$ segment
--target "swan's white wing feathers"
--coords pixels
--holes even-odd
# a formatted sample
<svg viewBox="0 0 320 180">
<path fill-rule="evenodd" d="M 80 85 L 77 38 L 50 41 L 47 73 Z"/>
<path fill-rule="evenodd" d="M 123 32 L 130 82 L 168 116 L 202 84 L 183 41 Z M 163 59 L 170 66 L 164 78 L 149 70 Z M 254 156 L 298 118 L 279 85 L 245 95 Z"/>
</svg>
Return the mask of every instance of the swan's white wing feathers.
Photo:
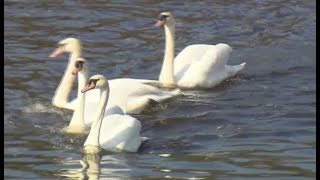
<svg viewBox="0 0 320 180">
<path fill-rule="evenodd" d="M 189 67 L 192 63 L 200 60 L 203 55 L 210 47 L 214 46 L 215 45 L 198 44 L 194 44 L 186 47 L 175 57 L 174 62 L 174 72 L 176 79 L 180 79 L 184 74 L 184 73 Z"/>
<path fill-rule="evenodd" d="M 124 78 L 120 78 L 116 79 L 109 80 L 109 84 L 110 90 L 108 103 L 106 109 L 104 116 L 111 114 L 118 114 L 122 112 L 136 114 L 140 113 L 149 105 L 150 99 L 159 102 L 161 102 L 165 100 L 181 94 L 181 91 L 177 89 L 172 91 L 164 90 L 148 84 L 142 83 L 148 81 L 140 80 L 136 81 L 135 79 Z M 90 126 L 92 122 L 92 114 L 96 114 L 96 109 L 98 106 L 100 95 L 100 89 L 94 89 L 87 92 L 85 98 L 85 108 L 84 117 L 86 126 Z M 69 103 L 75 107 L 76 99 Z M 151 83 L 156 81 L 150 80 Z M 113 108 L 117 106 L 119 108 Z"/>
<path fill-rule="evenodd" d="M 181 90 L 179 89 L 175 89 L 170 91 L 156 92 L 151 93 L 142 95 L 133 94 L 128 98 L 126 108 L 127 111 L 133 114 L 138 114 L 151 105 L 153 101 L 157 102 L 159 103 L 169 99 L 176 96 L 181 95 Z"/>
<path fill-rule="evenodd" d="M 102 125 L 100 131 L 100 146 L 104 149 L 111 149 L 115 148 L 131 152 L 136 152 L 140 146 L 142 142 L 142 137 L 140 136 L 141 126 L 141 122 L 135 118 L 131 116 L 127 115 L 113 114 L 115 115 L 110 115 L 105 117 L 103 120 Z"/>
<path fill-rule="evenodd" d="M 177 58 L 176 57 L 177 62 L 175 62 L 175 77 L 179 87 L 186 88 L 194 88 L 198 87 L 207 88 L 212 87 L 218 84 L 225 79 L 229 77 L 234 75 L 244 67 L 245 63 L 243 63 L 240 65 L 232 66 L 226 65 L 229 58 L 230 53 L 232 52 L 232 48 L 226 44 L 221 43 L 216 45 L 204 45 L 202 44 L 189 46 L 183 50 L 182 55 L 179 54 Z M 179 68 L 180 72 L 176 71 Z M 183 67 L 179 67 L 180 64 Z M 182 63 L 184 61 L 187 63 Z"/>
<path fill-rule="evenodd" d="M 122 110 L 127 113 L 131 113 L 135 114 L 139 113 L 148 106 L 150 99 L 155 100 L 153 101 L 161 102 L 167 99 L 177 96 L 181 94 L 180 90 L 171 90 L 173 91 L 164 90 L 155 86 L 143 83 L 139 80 L 133 79 L 122 78 L 118 79 L 109 80 L 110 91 L 108 104 L 107 107 L 117 106 L 121 107 Z M 150 82 L 155 82 L 157 81 L 150 80 Z"/>
</svg>

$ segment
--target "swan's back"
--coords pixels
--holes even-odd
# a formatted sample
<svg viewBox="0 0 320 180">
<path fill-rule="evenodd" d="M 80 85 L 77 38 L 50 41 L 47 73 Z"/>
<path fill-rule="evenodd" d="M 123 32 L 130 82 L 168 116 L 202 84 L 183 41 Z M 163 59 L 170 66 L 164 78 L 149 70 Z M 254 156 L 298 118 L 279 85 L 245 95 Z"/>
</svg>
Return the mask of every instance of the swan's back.
<svg viewBox="0 0 320 180">
<path fill-rule="evenodd" d="M 225 67 L 232 49 L 229 45 L 221 43 L 216 45 L 204 45 L 202 44 L 189 46 L 178 55 L 175 61 L 175 72 L 175 76 L 179 86 L 180 87 L 192 88 L 197 87 L 202 87 L 204 88 L 211 87 L 219 83 L 224 79 L 228 77 L 230 73 L 226 71 L 229 71 Z"/>
<path fill-rule="evenodd" d="M 112 115 L 106 116 L 103 120 L 102 125 L 100 131 L 100 144 L 101 148 L 106 149 L 114 149 L 114 148 L 123 150 L 131 152 L 136 152 L 140 146 L 142 142 L 142 137 L 140 136 L 141 126 L 141 122 L 135 118 L 128 115 L 114 114 Z"/>
<path fill-rule="evenodd" d="M 179 79 L 179 77 L 183 75 L 183 71 L 184 73 L 189 67 L 192 62 L 200 60 L 204 53 L 209 49 L 215 45 L 199 44 L 194 44 L 186 47 L 175 57 L 174 62 L 174 71 L 175 77 Z"/>
<path fill-rule="evenodd" d="M 155 86 L 148 84 L 149 80 L 138 80 L 127 78 L 121 78 L 109 80 L 110 94 L 104 117 L 108 114 L 121 114 L 121 112 L 137 114 L 144 110 L 149 104 L 150 100 L 160 102 L 170 98 L 181 94 L 180 90 L 169 91 L 165 91 L 160 89 Z M 92 114 L 95 114 L 97 108 L 99 103 L 98 99 L 100 98 L 100 89 L 94 89 L 87 92 L 85 98 L 85 110 L 84 117 L 86 126 L 90 127 L 92 123 Z M 71 108 L 75 109 L 77 99 L 74 99 L 69 103 Z M 113 108 L 117 106 L 119 108 Z"/>
<path fill-rule="evenodd" d="M 143 109 L 149 105 L 150 100 L 153 100 L 157 102 L 161 102 L 172 97 L 179 95 L 180 93 L 176 91 L 171 91 L 163 90 L 155 86 L 143 83 L 143 80 L 138 80 L 127 78 L 120 78 L 118 79 L 109 80 L 110 91 L 109 100 L 107 107 L 118 106 L 122 108 L 124 112 L 129 113 L 140 113 Z"/>
</svg>

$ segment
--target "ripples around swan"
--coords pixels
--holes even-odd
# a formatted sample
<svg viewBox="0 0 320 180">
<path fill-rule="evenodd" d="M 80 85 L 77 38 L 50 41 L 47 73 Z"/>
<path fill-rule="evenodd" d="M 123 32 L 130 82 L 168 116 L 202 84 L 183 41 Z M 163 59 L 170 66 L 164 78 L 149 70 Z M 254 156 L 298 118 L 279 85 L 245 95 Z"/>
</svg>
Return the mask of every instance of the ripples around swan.
<svg viewBox="0 0 320 180">
<path fill-rule="evenodd" d="M 314 179 L 316 170 L 316 134 L 315 37 L 315 1 L 262 0 L 246 1 L 219 0 L 215 1 L 206 0 L 202 1 L 188 0 L 183 2 L 146 0 L 120 1 L 42 1 L 4 0 L 4 7 L 4 147 L 4 177 L 19 179 L 93 178 L 136 179 L 164 178 L 199 179 L 273 178 L 278 179 Z M 123 77 L 156 79 L 160 72 L 164 47 L 164 30 L 153 26 L 160 11 L 172 11 L 176 20 L 176 45 L 177 53 L 187 45 L 195 43 L 215 44 L 221 42 L 227 43 L 234 48 L 229 64 L 233 65 L 246 61 L 248 65 L 240 73 L 212 89 L 184 91 L 184 96 L 174 99 L 155 107 L 136 117 L 142 121 L 142 135 L 150 139 L 135 153 L 103 152 L 101 156 L 83 156 L 81 150 L 85 137 L 67 135 L 61 132 L 70 120 L 72 112 L 53 107 L 50 102 L 66 65 L 67 55 L 57 59 L 49 59 L 48 55 L 54 50 L 58 41 L 71 36 L 81 39 L 84 45 L 84 57 L 88 59 L 93 67 L 92 74 L 101 73 L 107 75 L 109 79 Z M 87 164 L 93 164 L 92 169 L 87 169 Z M 71 96 L 77 95 L 75 89 Z"/>
</svg>

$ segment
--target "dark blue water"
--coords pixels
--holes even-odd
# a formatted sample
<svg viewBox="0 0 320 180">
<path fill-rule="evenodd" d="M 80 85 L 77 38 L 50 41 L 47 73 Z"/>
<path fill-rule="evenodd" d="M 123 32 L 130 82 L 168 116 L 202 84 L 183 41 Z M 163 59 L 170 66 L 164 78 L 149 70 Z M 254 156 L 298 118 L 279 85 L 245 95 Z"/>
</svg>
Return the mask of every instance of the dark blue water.
<svg viewBox="0 0 320 180">
<path fill-rule="evenodd" d="M 315 1 L 306 0 L 294 1 L 283 0 L 227 1 L 223 0 L 213 1 L 207 0 L 201 1 L 189 0 L 182 2 L 146 0 L 121 1 L 14 1 L 4 0 L 4 7 L 4 146 L 4 166 L 5 178 L 23 179 L 80 178 L 148 179 L 152 178 L 213 179 L 315 179 L 316 163 L 316 54 L 315 46 L 316 24 Z M 229 64 L 234 65 L 246 61 L 247 65 L 239 74 L 225 81 L 221 85 L 209 90 L 184 91 L 185 95 L 157 106 L 140 115 L 134 116 L 142 122 L 142 135 L 151 138 L 140 149 L 138 153 L 128 153 L 104 152 L 101 157 L 83 157 L 81 149 L 86 137 L 69 136 L 61 132 L 71 119 L 72 112 L 53 107 L 50 102 L 67 64 L 67 54 L 57 59 L 51 59 L 47 57 L 55 48 L 58 41 L 67 37 L 80 38 L 84 46 L 84 56 L 91 63 L 91 74 L 101 73 L 107 75 L 109 79 L 123 77 L 157 79 L 161 68 L 164 48 L 164 30 L 153 26 L 158 15 L 161 11 L 171 11 L 176 17 L 176 51 L 178 52 L 188 45 L 196 43 L 206 43 L 210 44 L 227 43 L 234 48 Z M 100 165 L 100 173 L 85 171 L 80 163 L 81 159 Z"/>
</svg>

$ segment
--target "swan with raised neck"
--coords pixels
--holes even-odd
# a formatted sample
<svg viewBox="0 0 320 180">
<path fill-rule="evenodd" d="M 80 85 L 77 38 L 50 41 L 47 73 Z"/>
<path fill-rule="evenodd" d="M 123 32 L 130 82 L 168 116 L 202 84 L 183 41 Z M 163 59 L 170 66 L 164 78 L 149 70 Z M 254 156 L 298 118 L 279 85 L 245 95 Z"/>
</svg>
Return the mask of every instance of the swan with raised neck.
<svg viewBox="0 0 320 180">
<path fill-rule="evenodd" d="M 106 149 L 111 149 L 115 148 L 131 152 L 136 152 L 142 143 L 143 139 L 140 135 L 141 125 L 140 121 L 128 115 L 120 114 L 116 114 L 108 115 L 104 117 L 104 113 L 108 102 L 110 89 L 108 81 L 106 77 L 102 75 L 93 75 L 89 80 L 86 87 L 81 90 L 82 94 L 93 89 L 100 89 L 100 99 L 97 111 L 94 115 L 92 125 L 88 136 L 84 144 L 84 153 L 96 153 L 100 152 L 101 148 Z"/>
<path fill-rule="evenodd" d="M 165 87 L 175 87 L 176 83 L 174 75 L 174 66 L 175 46 L 175 23 L 173 15 L 169 12 L 162 12 L 159 16 L 159 18 L 155 26 L 161 27 L 164 26 L 166 38 L 165 39 L 165 53 L 162 66 L 159 77 L 159 82 Z"/>
<path fill-rule="evenodd" d="M 68 64 L 61 81 L 55 92 L 55 93 L 52 99 L 52 104 L 57 107 L 61 108 L 65 108 L 73 110 L 75 108 L 70 104 L 68 99 L 72 89 L 73 83 L 75 80 L 75 76 L 73 76 L 71 72 L 73 68 L 74 63 L 80 56 L 81 58 L 82 48 L 81 43 L 78 39 L 74 38 L 67 38 L 58 42 L 58 48 L 53 52 L 50 55 L 51 58 L 55 58 L 62 54 L 66 52 L 70 53 L 69 58 Z"/>
<path fill-rule="evenodd" d="M 84 133 L 85 129 L 84 111 L 85 107 L 85 94 L 80 91 L 86 86 L 86 83 L 88 75 L 88 66 L 84 65 L 86 63 L 86 59 L 84 58 L 78 58 L 74 63 L 73 70 L 72 68 L 71 74 L 73 75 L 77 75 L 78 73 L 78 83 L 77 100 L 76 107 L 73 113 L 73 115 L 68 127 L 64 128 L 67 133 L 73 133 L 80 134 Z"/>
<path fill-rule="evenodd" d="M 223 81 L 225 79 L 234 75 L 245 67 L 246 62 L 236 65 L 231 66 L 226 64 L 229 58 L 229 54 L 232 52 L 232 48 L 228 45 L 224 43 L 220 43 L 215 45 L 203 44 L 193 44 L 186 47 L 174 58 L 175 50 L 175 23 L 174 16 L 169 12 L 161 12 L 155 25 L 156 26 L 165 28 L 165 52 L 162 66 L 158 81 L 165 86 L 176 86 L 180 88 L 192 89 L 195 88 L 211 88 Z"/>
</svg>

